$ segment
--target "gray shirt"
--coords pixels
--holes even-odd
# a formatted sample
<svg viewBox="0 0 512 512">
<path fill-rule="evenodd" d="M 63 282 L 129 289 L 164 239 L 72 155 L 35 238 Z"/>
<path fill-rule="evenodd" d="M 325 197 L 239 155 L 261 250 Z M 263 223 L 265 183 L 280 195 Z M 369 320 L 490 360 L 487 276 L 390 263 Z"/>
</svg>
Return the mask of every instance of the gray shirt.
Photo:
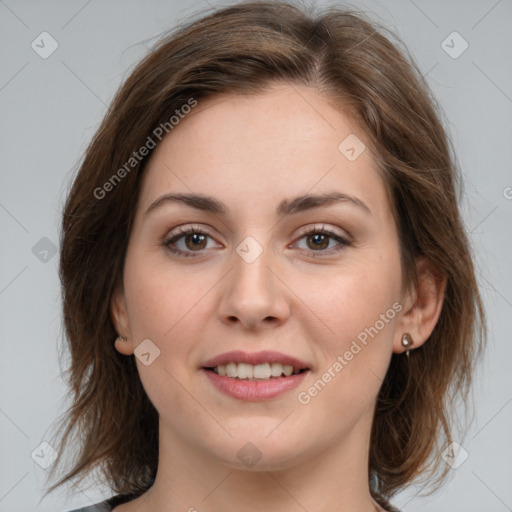
<svg viewBox="0 0 512 512">
<path fill-rule="evenodd" d="M 110 512 L 112 508 L 122 503 L 130 501 L 133 497 L 128 497 L 115 496 L 104 501 L 100 503 L 78 509 L 69 512 Z M 393 507 L 386 499 L 380 496 L 374 496 L 374 498 L 383 508 L 389 512 L 401 512 L 397 508 Z"/>
</svg>

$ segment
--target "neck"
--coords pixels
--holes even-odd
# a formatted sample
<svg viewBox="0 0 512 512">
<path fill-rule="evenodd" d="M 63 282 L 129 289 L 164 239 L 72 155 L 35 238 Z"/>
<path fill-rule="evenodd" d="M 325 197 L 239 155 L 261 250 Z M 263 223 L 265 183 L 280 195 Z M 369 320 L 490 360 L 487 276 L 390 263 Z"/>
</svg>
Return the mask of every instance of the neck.
<svg viewBox="0 0 512 512">
<path fill-rule="evenodd" d="M 302 459 L 285 467 L 256 470 L 257 465 L 251 469 L 242 470 L 231 467 L 214 458 L 210 458 L 190 445 L 177 440 L 161 421 L 159 432 L 160 453 L 158 470 L 154 484 L 150 490 L 138 499 L 137 511 L 144 512 L 154 510 L 165 512 L 180 510 L 191 512 L 233 512 L 243 510 L 250 512 L 267 512 L 271 511 L 290 512 L 302 511 L 319 512 L 335 511 L 344 512 L 374 512 L 381 509 L 370 496 L 368 481 L 368 444 L 372 417 L 364 418 L 341 441 L 333 442 L 326 440 L 324 449 L 310 456 L 301 454 Z"/>
</svg>

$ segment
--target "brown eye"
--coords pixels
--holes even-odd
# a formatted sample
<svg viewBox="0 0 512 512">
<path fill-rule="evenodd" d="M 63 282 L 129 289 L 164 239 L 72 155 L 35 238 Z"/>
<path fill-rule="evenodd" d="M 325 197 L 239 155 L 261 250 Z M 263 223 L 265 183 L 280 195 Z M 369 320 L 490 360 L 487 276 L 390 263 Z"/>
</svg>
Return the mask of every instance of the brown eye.
<svg viewBox="0 0 512 512">
<path fill-rule="evenodd" d="M 329 236 L 325 234 L 317 233 L 312 235 L 308 235 L 306 238 L 311 241 L 311 244 L 308 243 L 308 246 L 314 250 L 322 249 L 326 249 L 329 245 Z"/>
<path fill-rule="evenodd" d="M 192 234 L 186 235 L 183 237 L 186 241 L 186 247 L 192 250 L 197 249 L 204 249 L 206 245 L 206 237 L 204 234 L 194 233 Z"/>
<path fill-rule="evenodd" d="M 350 241 L 336 233 L 322 227 L 321 229 L 317 228 L 304 232 L 299 240 L 306 239 L 306 246 L 304 249 L 308 255 L 315 257 L 330 256 L 340 251 L 344 248 L 351 245 Z M 333 241 L 334 243 L 330 246 Z"/>
<path fill-rule="evenodd" d="M 195 228 L 191 228 L 185 229 L 179 228 L 177 234 L 166 240 L 163 244 L 170 251 L 181 256 L 195 256 L 197 255 L 192 253 L 199 253 L 207 248 L 208 242 L 210 235 Z"/>
</svg>

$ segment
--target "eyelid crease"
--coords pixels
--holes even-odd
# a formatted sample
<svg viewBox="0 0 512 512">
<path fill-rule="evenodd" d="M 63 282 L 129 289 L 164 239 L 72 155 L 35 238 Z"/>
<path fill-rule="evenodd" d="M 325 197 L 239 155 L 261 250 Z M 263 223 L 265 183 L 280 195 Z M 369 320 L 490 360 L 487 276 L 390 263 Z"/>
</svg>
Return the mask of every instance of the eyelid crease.
<svg viewBox="0 0 512 512">
<path fill-rule="evenodd" d="M 351 237 L 345 230 L 344 233 L 339 233 L 332 228 L 326 227 L 324 223 L 318 223 L 312 226 L 307 226 L 299 228 L 300 234 L 302 236 L 318 232 L 323 232 L 330 235 L 337 237 L 342 238 L 348 241 Z"/>
</svg>

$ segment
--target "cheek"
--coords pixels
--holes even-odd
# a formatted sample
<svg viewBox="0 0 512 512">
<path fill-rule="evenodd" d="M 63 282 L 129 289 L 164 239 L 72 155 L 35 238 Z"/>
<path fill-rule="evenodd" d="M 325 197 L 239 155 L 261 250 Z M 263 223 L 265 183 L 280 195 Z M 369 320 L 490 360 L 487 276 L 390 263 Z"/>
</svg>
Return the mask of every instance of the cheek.
<svg viewBox="0 0 512 512">
<path fill-rule="evenodd" d="M 201 311 L 201 303 L 205 296 L 215 285 L 216 281 L 215 277 L 206 272 L 202 273 L 200 279 L 196 274 L 192 275 L 183 268 L 173 268 L 164 257 L 143 260 L 144 255 L 134 254 L 126 260 L 125 284 L 126 294 L 128 298 L 127 306 L 131 327 L 136 337 L 153 337 L 161 342 L 163 348 L 172 339 L 176 339 L 176 334 L 180 332 L 180 337 L 186 332 L 190 332 L 198 322 L 190 322 L 192 317 L 196 318 Z"/>
<path fill-rule="evenodd" d="M 310 388 L 302 389 L 301 402 L 314 401 L 315 414 L 351 415 L 355 418 L 374 403 L 390 361 L 397 317 L 401 307 L 399 302 L 401 274 L 399 251 L 378 252 L 359 258 L 352 264 L 339 268 L 336 274 L 332 273 L 316 280 L 317 285 L 314 289 L 303 287 L 304 302 L 316 315 L 304 315 L 310 323 L 302 326 L 311 332 L 324 333 L 313 337 L 322 357 L 315 380 Z M 330 412 L 324 412 L 325 403 L 329 403 Z"/>
<path fill-rule="evenodd" d="M 203 279 L 195 279 L 182 270 L 171 271 L 168 262 L 149 258 L 144 261 L 142 253 L 127 254 L 125 278 L 125 291 L 132 335 L 137 345 L 143 340 L 149 339 L 158 348 L 154 349 L 158 355 L 148 366 L 136 357 L 136 362 L 140 379 L 149 398 L 160 414 L 173 414 L 172 422 L 182 423 L 184 433 L 187 429 L 186 423 L 201 415 L 201 411 L 190 407 L 190 395 L 183 389 L 191 389 L 189 380 L 192 361 L 191 355 L 197 344 L 204 336 L 204 326 L 209 314 L 203 309 L 208 301 L 201 300 L 217 281 L 205 274 Z"/>
<path fill-rule="evenodd" d="M 390 274 L 383 280 L 380 273 L 373 275 L 368 272 L 362 282 L 359 274 L 345 275 L 329 280 L 328 292 L 318 293 L 317 297 L 310 296 L 311 308 L 317 315 L 305 329 L 315 331 L 313 324 L 330 334 L 313 338 L 322 357 L 314 379 L 299 391 L 298 399 L 300 404 L 305 404 L 311 415 L 318 419 L 322 418 L 330 424 L 333 418 L 345 418 L 345 425 L 351 425 L 374 404 L 388 367 L 392 352 L 392 346 L 397 315 L 401 307 L 397 300 L 397 290 L 389 280 Z"/>
<path fill-rule="evenodd" d="M 400 265 L 398 255 L 390 255 L 386 262 L 378 261 L 382 258 L 362 258 L 354 265 L 342 267 L 334 273 L 327 273 L 323 276 L 315 276 L 315 287 L 303 286 L 304 303 L 315 313 L 316 320 L 328 334 L 325 340 L 326 345 L 331 349 L 339 349 L 377 322 L 379 330 L 388 331 L 396 312 L 391 306 L 400 298 Z M 385 326 L 382 326 L 381 315 L 385 315 Z"/>
</svg>

